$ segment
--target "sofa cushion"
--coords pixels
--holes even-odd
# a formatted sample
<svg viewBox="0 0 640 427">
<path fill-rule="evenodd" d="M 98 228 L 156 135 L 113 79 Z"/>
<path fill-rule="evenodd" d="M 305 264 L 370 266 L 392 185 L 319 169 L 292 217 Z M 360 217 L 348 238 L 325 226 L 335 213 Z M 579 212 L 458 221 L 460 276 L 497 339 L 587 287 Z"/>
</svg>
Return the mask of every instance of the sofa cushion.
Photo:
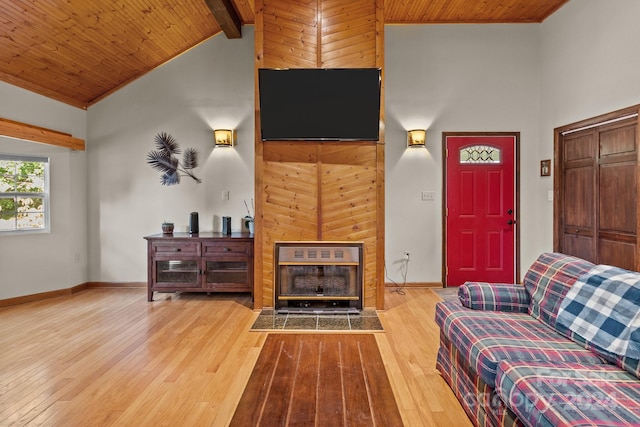
<svg viewBox="0 0 640 427">
<path fill-rule="evenodd" d="M 530 302 L 530 298 L 524 286 L 515 284 L 501 284 L 481 282 L 466 282 L 458 288 L 458 297 L 463 306 L 478 310 L 504 311 L 521 312 L 527 313 Z"/>
<path fill-rule="evenodd" d="M 460 356 L 468 360 L 470 366 L 489 386 L 494 387 L 497 364 L 502 359 L 519 360 L 549 360 L 597 364 L 602 362 L 596 355 L 557 333 L 539 321 L 524 313 L 515 313 L 473 310 L 466 308 L 455 302 L 439 302 L 436 306 L 436 320 L 443 334 L 460 351 Z"/>
<path fill-rule="evenodd" d="M 531 298 L 529 309 L 529 314 L 535 318 L 540 320 L 555 329 L 557 313 L 562 300 L 570 288 L 578 278 L 589 271 L 595 265 L 587 261 L 559 253 L 542 253 L 526 273 L 523 283 Z"/>
<path fill-rule="evenodd" d="M 640 381 L 626 372 L 612 365 L 588 365 L 571 363 L 514 361 L 507 360 L 499 362 L 496 384 L 496 391 L 501 398 L 525 424 L 533 426 L 640 426 Z"/>
<path fill-rule="evenodd" d="M 579 278 L 567 293 L 560 306 L 557 319 L 557 329 L 566 328 L 573 332 L 572 338 L 579 342 L 586 342 L 592 351 L 638 377 L 638 357 L 640 357 L 640 273 L 630 271 L 608 265 L 598 265 Z"/>
<path fill-rule="evenodd" d="M 577 334 L 573 334 L 571 337 L 573 341 L 601 357 L 602 358 L 607 361 L 614 364 L 630 373 L 640 379 L 640 360 L 637 358 L 620 356 L 609 352 L 601 348 L 590 342 L 587 342 L 584 338 Z"/>
</svg>

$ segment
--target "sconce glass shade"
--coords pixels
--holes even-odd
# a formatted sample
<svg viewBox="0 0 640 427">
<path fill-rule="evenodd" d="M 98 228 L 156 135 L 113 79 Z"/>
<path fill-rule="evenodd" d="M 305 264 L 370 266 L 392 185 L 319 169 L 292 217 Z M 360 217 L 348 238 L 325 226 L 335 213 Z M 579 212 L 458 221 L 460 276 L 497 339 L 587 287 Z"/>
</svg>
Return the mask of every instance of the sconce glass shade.
<svg viewBox="0 0 640 427">
<path fill-rule="evenodd" d="M 425 146 L 426 140 L 426 130 L 414 129 L 416 130 L 409 130 L 407 133 L 407 147 L 418 147 Z"/>
<path fill-rule="evenodd" d="M 215 129 L 214 132 L 214 141 L 216 146 L 220 146 L 229 147 L 236 145 L 236 134 L 235 130 L 221 129 Z"/>
</svg>

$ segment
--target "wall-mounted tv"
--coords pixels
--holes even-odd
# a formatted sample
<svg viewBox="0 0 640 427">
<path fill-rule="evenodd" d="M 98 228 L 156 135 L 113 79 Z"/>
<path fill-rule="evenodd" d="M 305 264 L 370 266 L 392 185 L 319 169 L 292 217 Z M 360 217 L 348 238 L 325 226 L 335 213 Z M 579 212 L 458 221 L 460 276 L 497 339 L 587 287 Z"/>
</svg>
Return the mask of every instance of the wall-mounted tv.
<svg viewBox="0 0 640 427">
<path fill-rule="evenodd" d="M 379 139 L 379 130 L 381 71 L 377 68 L 353 68 L 351 69 L 259 69 L 259 84 L 261 136 L 263 141 L 292 141 L 296 140 L 325 141 L 371 141 Z"/>
</svg>

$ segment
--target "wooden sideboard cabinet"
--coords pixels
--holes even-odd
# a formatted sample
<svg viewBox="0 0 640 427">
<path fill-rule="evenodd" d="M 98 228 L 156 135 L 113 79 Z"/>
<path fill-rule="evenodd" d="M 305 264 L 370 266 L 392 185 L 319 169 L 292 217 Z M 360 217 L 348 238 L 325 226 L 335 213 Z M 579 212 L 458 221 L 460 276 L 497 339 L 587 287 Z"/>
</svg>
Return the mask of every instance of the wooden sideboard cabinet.
<svg viewBox="0 0 640 427">
<path fill-rule="evenodd" d="M 192 235 L 188 233 L 158 234 L 144 237 L 148 243 L 148 301 L 152 301 L 154 292 L 253 292 L 253 235 L 246 233 L 234 233 L 230 235 L 214 232 L 206 232 Z"/>
</svg>

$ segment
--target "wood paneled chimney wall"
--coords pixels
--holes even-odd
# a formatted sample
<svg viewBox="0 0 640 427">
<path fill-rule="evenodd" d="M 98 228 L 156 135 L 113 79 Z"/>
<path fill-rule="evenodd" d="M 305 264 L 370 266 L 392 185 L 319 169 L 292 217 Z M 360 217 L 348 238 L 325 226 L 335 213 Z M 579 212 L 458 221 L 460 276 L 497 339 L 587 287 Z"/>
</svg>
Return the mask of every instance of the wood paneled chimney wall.
<svg viewBox="0 0 640 427">
<path fill-rule="evenodd" d="M 256 96 L 255 175 L 256 179 L 255 290 L 255 308 L 273 307 L 274 245 L 275 241 L 363 241 L 365 261 L 364 278 L 364 307 L 384 309 L 384 84 L 382 89 L 380 141 L 376 142 L 261 142 L 258 84 L 258 68 L 382 68 L 384 81 L 383 56 L 384 34 L 383 0 L 255 0 L 255 80 Z"/>
</svg>

